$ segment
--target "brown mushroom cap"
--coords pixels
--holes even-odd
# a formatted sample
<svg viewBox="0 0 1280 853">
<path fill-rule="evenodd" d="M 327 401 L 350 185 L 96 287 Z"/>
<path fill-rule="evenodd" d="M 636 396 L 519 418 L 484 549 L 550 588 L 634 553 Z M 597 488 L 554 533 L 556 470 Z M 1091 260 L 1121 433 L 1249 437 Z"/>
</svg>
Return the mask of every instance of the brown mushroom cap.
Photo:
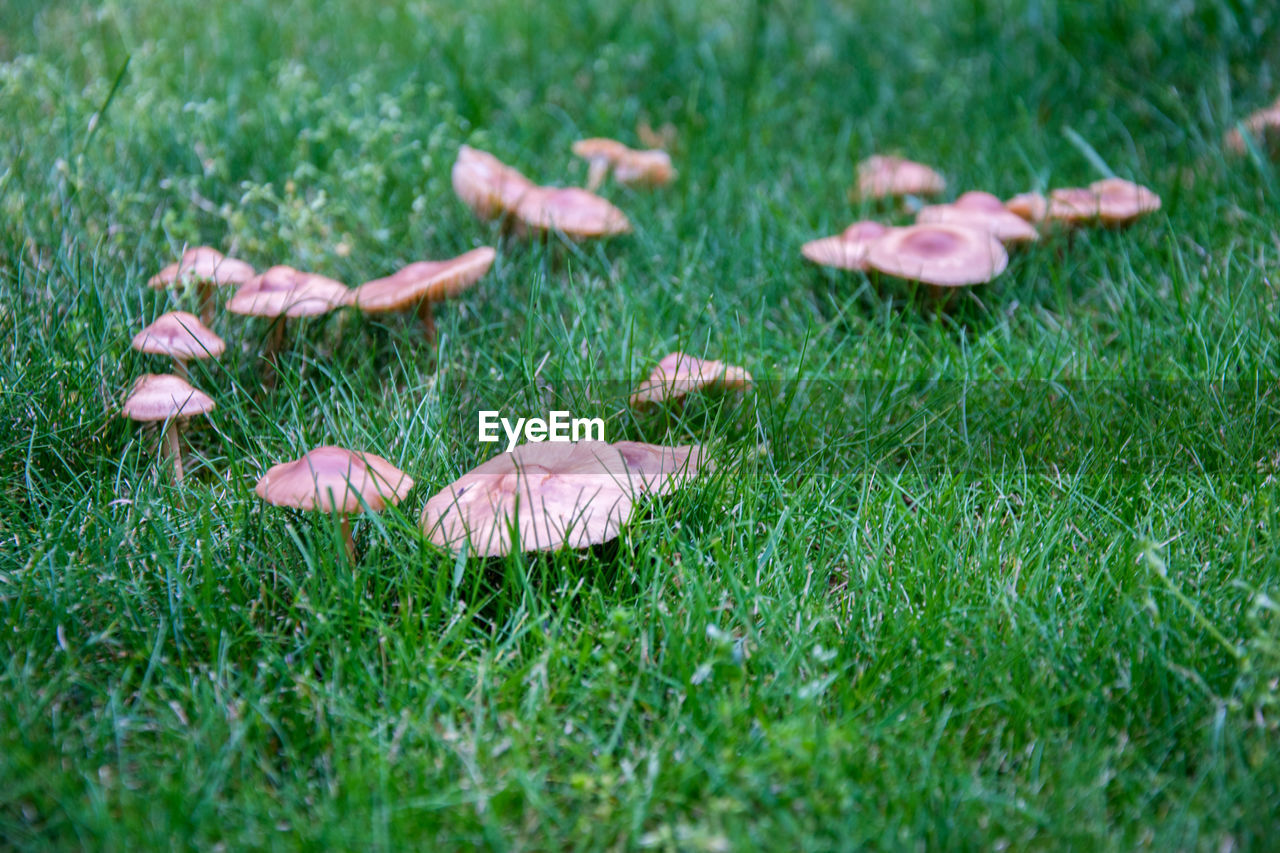
<svg viewBox="0 0 1280 853">
<path fill-rule="evenodd" d="M 297 460 L 273 465 L 259 480 L 255 489 L 258 496 L 273 505 L 346 514 L 357 513 L 366 503 L 372 511 L 380 511 L 388 505 L 399 504 L 413 487 L 414 480 L 385 459 L 372 453 L 353 451 L 334 446 L 316 447 Z"/>
<path fill-rule="evenodd" d="M 1109 225 L 1125 224 L 1145 214 L 1159 210 L 1162 205 L 1160 197 L 1146 187 L 1120 178 L 1109 178 L 1092 183 L 1087 189 L 1098 198 L 1098 214 L 1103 223 Z"/>
<path fill-rule="evenodd" d="M 163 289 L 187 279 L 205 281 L 220 286 L 243 283 L 252 278 L 256 273 L 253 267 L 245 262 L 225 256 L 214 248 L 201 246 L 189 249 L 184 252 L 179 262 L 167 266 L 149 280 L 149 286 L 158 289 Z"/>
<path fill-rule="evenodd" d="M 1000 199 L 990 194 L 979 192 L 970 192 L 962 195 L 953 204 L 926 206 L 918 212 L 916 222 L 923 224 L 950 224 L 965 225 L 985 230 L 1005 244 L 1038 240 L 1039 235 L 1035 228 L 1025 220 L 1006 209 Z"/>
<path fill-rule="evenodd" d="M 1038 193 L 1030 192 L 1016 195 L 1006 201 L 1005 206 L 1010 212 L 1031 223 L 1037 223 L 1042 221 L 1047 217 L 1049 205 L 1048 198 Z"/>
<path fill-rule="evenodd" d="M 807 259 L 817 264 L 852 270 L 867 270 L 865 262 L 868 249 L 871 243 L 889 231 L 888 226 L 872 221 L 860 221 L 852 224 L 839 235 L 819 239 L 807 242 L 801 248 L 802 255 Z"/>
<path fill-rule="evenodd" d="M 131 344 L 134 349 L 145 353 L 168 356 L 183 361 L 194 359 L 217 358 L 225 351 L 225 342 L 195 316 L 184 311 L 172 311 L 162 315 L 134 336 Z"/>
<path fill-rule="evenodd" d="M 454 297 L 466 290 L 488 272 L 496 256 L 495 249 L 485 246 L 446 261 L 424 261 L 410 264 L 392 275 L 364 283 L 350 292 L 349 303 L 363 311 L 371 313 L 397 311 L 413 307 L 425 301 L 432 302 Z"/>
<path fill-rule="evenodd" d="M 892 230 L 870 247 L 867 260 L 870 267 L 882 273 L 937 286 L 954 287 L 973 285 L 990 281 L 1006 269 L 1009 257 L 1002 243 L 988 232 L 967 226 L 928 224 L 918 224 Z"/>
<path fill-rule="evenodd" d="M 865 198 L 879 198 L 903 195 L 932 195 L 945 191 L 945 179 L 937 172 L 928 166 L 899 157 L 880 155 L 875 155 L 858 164 L 858 194 Z"/>
<path fill-rule="evenodd" d="M 670 490 L 702 462 L 699 449 L 672 448 L 669 456 L 662 452 L 644 450 L 631 443 L 624 449 L 602 442 L 556 443 L 528 443 L 486 461 L 431 498 L 424 507 L 420 525 L 433 543 L 459 552 L 468 541 L 473 556 L 501 556 L 513 552 L 512 527 L 517 531 L 519 548 L 526 551 L 550 551 L 565 547 L 579 549 L 613 540 L 632 515 L 636 503 L 646 492 Z"/>
<path fill-rule="evenodd" d="M 275 318 L 280 316 L 297 317 L 324 314 L 347 303 L 349 289 L 342 283 L 317 274 L 300 271 L 288 266 L 279 265 L 271 268 L 242 285 L 227 303 L 227 310 L 244 315 Z"/>
<path fill-rule="evenodd" d="M 517 170 L 503 163 L 490 153 L 462 144 L 452 169 L 452 183 L 457 196 L 482 219 L 491 219 L 514 211 L 523 196 L 536 186 L 530 180 Z"/>
<path fill-rule="evenodd" d="M 745 369 L 713 360 L 704 360 L 676 351 L 665 356 L 630 398 L 630 404 L 635 408 L 682 397 L 691 392 L 713 386 L 728 389 L 747 388 L 753 379 Z"/>
<path fill-rule="evenodd" d="M 179 377 L 167 374 L 145 374 L 137 380 L 123 406 L 123 414 L 133 420 L 143 422 L 168 420 L 174 418 L 188 417 L 207 413 L 215 408 L 214 400 Z"/>
<path fill-rule="evenodd" d="M 583 189 L 536 187 L 522 197 L 515 211 L 516 217 L 530 229 L 536 231 L 557 230 L 570 237 L 581 238 L 610 236 L 631 231 L 631 225 L 625 214 L 605 199 Z"/>
</svg>

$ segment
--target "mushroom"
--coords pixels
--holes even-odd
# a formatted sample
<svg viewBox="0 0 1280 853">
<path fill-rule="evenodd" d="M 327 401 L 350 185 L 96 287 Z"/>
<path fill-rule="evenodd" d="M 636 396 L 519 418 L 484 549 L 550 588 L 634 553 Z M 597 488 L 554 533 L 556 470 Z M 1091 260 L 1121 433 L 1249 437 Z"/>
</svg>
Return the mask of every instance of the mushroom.
<svg viewBox="0 0 1280 853">
<path fill-rule="evenodd" d="M 524 195 L 535 188 L 534 183 L 517 170 L 503 163 L 492 154 L 463 144 L 452 168 L 452 182 L 456 195 L 482 219 L 493 219 L 512 213 Z"/>
<path fill-rule="evenodd" d="M 1099 200 L 1095 193 L 1086 188 L 1072 187 L 1055 189 L 1050 192 L 1046 214 L 1046 220 L 1073 225 L 1078 225 L 1096 220 L 1099 216 Z"/>
<path fill-rule="evenodd" d="M 729 389 L 744 389 L 750 386 L 753 378 L 745 369 L 718 361 L 701 359 L 676 351 L 664 357 L 630 398 L 631 407 L 644 408 L 652 404 L 679 399 L 691 392 L 710 387 Z"/>
<path fill-rule="evenodd" d="M 424 261 L 411 264 L 389 276 L 367 282 L 350 291 L 348 302 L 365 313 L 378 313 L 399 311 L 415 307 L 429 340 L 435 337 L 435 324 L 431 309 L 432 303 L 457 296 L 486 274 L 491 267 L 496 253 L 491 247 L 484 246 L 446 261 Z"/>
<path fill-rule="evenodd" d="M 177 376 L 166 374 L 145 374 L 137 380 L 123 406 L 123 414 L 133 420 L 140 422 L 166 422 L 162 448 L 172 458 L 175 480 L 179 485 L 184 479 L 181 446 L 181 421 L 185 418 L 210 412 L 216 407 L 213 399 L 190 385 L 187 381 Z"/>
<path fill-rule="evenodd" d="M 905 195 L 934 195 L 945 191 L 945 179 L 937 172 L 928 166 L 896 156 L 875 155 L 858 164 L 857 194 L 864 198 L 880 198 Z"/>
<path fill-rule="evenodd" d="M 255 492 L 260 498 L 273 505 L 338 514 L 341 520 L 341 530 L 348 558 L 354 559 L 355 553 L 349 516 L 367 506 L 370 511 L 380 512 L 389 504 L 394 506 L 405 498 L 414 485 L 414 480 L 384 458 L 371 453 L 348 450 L 337 446 L 322 446 L 313 449 L 298 459 L 272 466 L 257 482 Z"/>
<path fill-rule="evenodd" d="M 185 378 L 187 374 L 187 361 L 194 359 L 217 358 L 226 350 L 224 341 L 192 314 L 180 311 L 166 312 L 134 336 L 131 344 L 134 349 L 145 353 L 168 356 L 174 359 L 177 375 Z"/>
<path fill-rule="evenodd" d="M 1263 145 L 1264 149 L 1274 146 L 1280 141 L 1280 98 L 1273 103 L 1250 114 L 1242 123 L 1245 131 Z M 1231 153 L 1244 154 L 1247 148 L 1244 136 L 1239 127 L 1232 127 L 1224 136 L 1224 145 Z"/>
<path fill-rule="evenodd" d="M 601 442 L 560 443 L 540 442 L 525 444 L 482 463 L 428 500 L 421 516 L 421 526 L 431 542 L 459 553 L 468 543 L 472 556 L 503 556 L 516 551 L 552 551 L 564 547 L 579 549 L 611 541 L 633 514 L 637 502 L 648 493 L 668 492 L 694 475 L 703 463 L 701 448 L 658 448 L 633 442 L 613 445 Z"/>
<path fill-rule="evenodd" d="M 268 343 L 267 354 L 273 357 L 280 347 L 284 337 L 287 318 L 320 315 L 346 304 L 350 293 L 348 288 L 340 282 L 317 274 L 300 271 L 288 266 L 279 265 L 271 268 L 242 285 L 227 303 L 227 310 L 237 314 L 277 319 Z"/>
<path fill-rule="evenodd" d="M 203 246 L 186 250 L 178 262 L 167 266 L 149 280 L 149 286 L 161 290 L 191 280 L 197 283 L 201 318 L 206 325 L 212 322 L 213 302 L 213 292 L 216 287 L 245 283 L 256 274 L 254 268 L 246 262 L 225 256 L 214 248 Z"/>
<path fill-rule="evenodd" d="M 869 267 L 885 274 L 942 287 L 958 287 L 988 282 L 1004 271 L 1008 263 L 1008 255 L 1002 243 L 989 232 L 968 226 L 932 224 L 918 224 L 894 229 L 870 246 L 867 259 Z"/>
<path fill-rule="evenodd" d="M 1038 223 L 1044 220 L 1048 213 L 1049 201 L 1039 193 L 1029 192 L 1013 196 L 1004 203 L 1007 210 L 1025 220 L 1032 223 Z"/>
<path fill-rule="evenodd" d="M 917 213 L 916 222 L 922 224 L 950 224 L 967 225 L 987 231 L 1005 244 L 1034 241 L 1040 237 L 1035 228 L 1024 219 L 1009 211 L 998 197 L 981 191 L 971 191 L 963 194 L 951 204 L 925 206 Z"/>
<path fill-rule="evenodd" d="M 866 270 L 865 260 L 870 244 L 887 232 L 889 227 L 875 221 L 860 221 L 852 224 L 840 234 L 807 242 L 802 247 L 801 252 L 805 258 L 817 264 L 851 270 Z"/>
<path fill-rule="evenodd" d="M 1145 214 L 1160 209 L 1162 199 L 1148 188 L 1120 178 L 1110 178 L 1092 183 L 1086 188 L 1067 188 L 1054 190 L 1050 193 L 1047 219 L 1075 225 L 1097 220 L 1108 227 L 1127 224 Z"/>
<path fill-rule="evenodd" d="M 549 232 L 554 230 L 572 238 L 607 237 L 631 231 L 631 224 L 623 212 L 606 200 L 583 189 L 538 187 L 523 196 L 514 212 L 517 218 L 530 232 Z"/>
<path fill-rule="evenodd" d="M 670 183 L 676 175 L 669 154 L 661 149 L 635 150 L 618 141 L 605 138 L 592 138 L 577 141 L 572 148 L 574 154 L 589 161 L 589 172 L 586 187 L 587 191 L 594 191 L 602 184 L 611 167 L 618 182 L 627 185 L 661 186 Z"/>
</svg>

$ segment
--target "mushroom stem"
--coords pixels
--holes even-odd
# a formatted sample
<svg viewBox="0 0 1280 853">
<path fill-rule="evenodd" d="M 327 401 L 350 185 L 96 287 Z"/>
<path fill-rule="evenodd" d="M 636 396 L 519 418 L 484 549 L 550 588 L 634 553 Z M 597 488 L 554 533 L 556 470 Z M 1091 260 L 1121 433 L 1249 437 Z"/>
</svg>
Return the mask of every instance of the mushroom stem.
<svg viewBox="0 0 1280 853">
<path fill-rule="evenodd" d="M 593 192 L 601 186 L 607 177 L 610 167 L 610 162 L 604 158 L 595 157 L 589 160 L 589 169 L 585 189 L 590 192 Z"/>
<path fill-rule="evenodd" d="M 211 325 L 213 321 L 215 287 L 211 282 L 201 279 L 197 284 L 197 290 L 199 305 L 199 312 L 202 322 L 206 325 Z"/>
<path fill-rule="evenodd" d="M 424 299 L 418 306 L 417 313 L 420 321 L 424 329 L 424 334 L 427 342 L 435 342 L 437 332 L 432 309 L 432 301 L 428 299 Z"/>
<path fill-rule="evenodd" d="M 350 518 L 348 514 L 342 514 L 340 528 L 343 539 L 347 556 L 349 561 L 354 564 L 355 560 L 355 549 Z"/>
<path fill-rule="evenodd" d="M 174 374 L 185 381 L 189 381 L 189 374 L 186 360 L 175 357 L 174 360 Z"/>
<path fill-rule="evenodd" d="M 173 463 L 174 476 L 176 484 L 181 484 L 184 479 L 184 473 L 180 440 L 180 428 L 176 417 L 169 420 L 164 433 L 165 448 Z"/>
<path fill-rule="evenodd" d="M 267 363 L 264 384 L 267 388 L 274 388 L 277 383 L 279 370 L 279 354 L 283 346 L 287 321 L 286 315 L 281 314 L 272 324 L 264 351 L 264 356 Z"/>
</svg>

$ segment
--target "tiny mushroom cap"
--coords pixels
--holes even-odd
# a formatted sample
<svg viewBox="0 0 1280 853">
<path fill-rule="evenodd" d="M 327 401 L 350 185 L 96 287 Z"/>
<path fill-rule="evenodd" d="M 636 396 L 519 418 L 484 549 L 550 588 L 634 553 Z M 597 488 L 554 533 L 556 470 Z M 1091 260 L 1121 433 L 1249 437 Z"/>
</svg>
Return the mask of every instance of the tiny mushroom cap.
<svg viewBox="0 0 1280 853">
<path fill-rule="evenodd" d="M 1048 216 L 1049 203 L 1048 199 L 1039 193 L 1029 192 L 1013 196 L 1005 202 L 1006 209 L 1028 222 L 1035 223 L 1043 221 Z"/>
<path fill-rule="evenodd" d="M 704 360 L 676 351 L 664 357 L 630 398 L 630 404 L 634 407 L 642 408 L 648 405 L 681 398 L 691 392 L 710 387 L 719 387 L 727 389 L 745 389 L 752 383 L 752 377 L 745 369 L 714 360 Z"/>
<path fill-rule="evenodd" d="M 483 463 L 428 500 L 420 524 L 433 543 L 459 552 L 469 541 L 471 554 L 486 557 L 507 555 L 518 547 L 525 551 L 551 551 L 564 547 L 579 549 L 613 540 L 632 515 L 637 501 L 650 491 L 670 491 L 701 464 L 701 451 L 672 448 L 669 455 L 659 451 L 650 452 L 631 445 L 624 448 L 602 442 L 556 443 L 527 443 Z"/>
<path fill-rule="evenodd" d="M 990 281 L 1007 268 L 1008 255 L 1002 243 L 987 231 L 967 226 L 931 224 L 918 224 L 895 229 L 873 244 L 869 251 L 868 260 L 870 267 L 882 273 L 935 286 L 954 287 L 973 285 Z"/>
<path fill-rule="evenodd" d="M 895 156 L 875 155 L 858 164 L 858 195 L 867 198 L 879 198 L 904 195 L 933 195 L 945 191 L 945 179 L 936 171 L 925 165 Z"/>
<path fill-rule="evenodd" d="M 668 153 L 659 149 L 645 150 L 635 150 L 615 140 L 604 138 L 592 138 L 577 141 L 572 148 L 575 155 L 594 162 L 598 161 L 612 166 L 617 180 L 626 185 L 646 185 L 657 186 L 669 183 L 676 175 Z"/>
<path fill-rule="evenodd" d="M 583 189 L 538 187 L 523 195 L 516 209 L 516 217 L 532 231 L 544 231 L 557 230 L 572 238 L 604 237 L 630 232 L 631 224 L 623 212 L 606 200 Z"/>
<path fill-rule="evenodd" d="M 373 313 L 404 310 L 425 302 L 432 302 L 454 297 L 466 290 L 488 272 L 496 256 L 494 248 L 483 246 L 446 261 L 424 261 L 411 264 L 389 276 L 367 282 L 350 291 L 348 302 L 363 311 Z"/>
<path fill-rule="evenodd" d="M 452 169 L 452 183 L 457 196 L 482 219 L 491 219 L 513 212 L 523 196 L 535 188 L 534 183 L 517 170 L 503 163 L 490 153 L 462 144 Z"/>
<path fill-rule="evenodd" d="M 358 452 L 334 446 L 324 446 L 313 449 L 297 460 L 274 465 L 259 480 L 255 489 L 258 496 L 273 505 L 346 514 L 358 513 L 366 504 L 372 511 L 380 511 L 388 505 L 398 504 L 412 489 L 414 480 L 385 459 L 372 453 Z"/>
<path fill-rule="evenodd" d="M 1258 110 L 1248 116 L 1243 123 L 1245 130 L 1252 136 L 1266 142 L 1280 132 L 1280 98 L 1273 104 Z M 1243 154 L 1247 149 L 1244 137 L 1239 127 L 1233 127 L 1227 133 L 1224 139 L 1225 146 L 1232 152 L 1238 154 Z"/>
<path fill-rule="evenodd" d="M 805 258 L 817 264 L 852 270 L 866 270 L 866 257 L 870 244 L 889 231 L 889 227 L 874 221 L 860 221 L 852 224 L 840 234 L 807 242 L 802 247 L 801 252 Z"/>
<path fill-rule="evenodd" d="M 145 422 L 175 419 L 208 413 L 215 408 L 214 400 L 179 377 L 167 374 L 145 374 L 137 380 L 123 406 L 123 414 L 133 420 Z"/>
<path fill-rule="evenodd" d="M 237 314 L 265 317 L 299 317 L 323 314 L 347 303 L 350 290 L 340 282 L 317 274 L 300 271 L 288 266 L 273 266 L 241 286 L 227 303 L 227 310 Z"/>
<path fill-rule="evenodd" d="M 219 286 L 243 283 L 253 277 L 256 273 L 252 266 L 245 262 L 225 256 L 214 248 L 201 246 L 189 249 L 184 252 L 179 262 L 167 266 L 149 280 L 149 285 L 157 289 L 162 289 L 188 278 L 212 283 Z"/>
<path fill-rule="evenodd" d="M 194 359 L 217 358 L 225 351 L 225 343 L 219 336 L 201 322 L 195 315 L 180 311 L 172 311 L 162 315 L 154 322 L 135 335 L 132 341 L 133 348 L 141 352 L 167 356 L 183 361 Z"/>
<path fill-rule="evenodd" d="M 1098 216 L 1105 225 L 1118 225 L 1128 223 L 1145 214 L 1159 210 L 1162 205 L 1160 197 L 1148 188 L 1120 178 L 1113 177 L 1092 183 L 1087 189 L 1098 198 Z"/>
<path fill-rule="evenodd" d="M 963 194 L 953 204 L 926 206 L 917 213 L 917 222 L 924 224 L 950 224 L 967 225 L 987 231 L 1005 244 L 1038 240 L 1039 235 L 1035 228 L 1025 220 L 1010 212 L 996 196 L 976 191 Z"/>
</svg>

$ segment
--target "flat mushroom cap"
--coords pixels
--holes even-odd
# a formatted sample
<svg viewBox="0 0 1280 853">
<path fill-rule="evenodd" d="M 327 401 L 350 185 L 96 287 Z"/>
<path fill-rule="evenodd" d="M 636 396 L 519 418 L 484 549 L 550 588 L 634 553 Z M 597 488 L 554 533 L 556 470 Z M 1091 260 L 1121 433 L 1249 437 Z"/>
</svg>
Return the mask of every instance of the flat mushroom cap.
<svg viewBox="0 0 1280 853">
<path fill-rule="evenodd" d="M 1002 243 L 988 232 L 970 227 L 957 225 L 918 224 L 892 230 L 870 247 L 868 265 L 882 273 L 937 286 L 950 287 L 965 286 L 988 282 L 1004 271 L 1008 263 L 1008 255 Z"/>
<path fill-rule="evenodd" d="M 802 255 L 807 259 L 817 264 L 852 270 L 866 270 L 866 256 L 870 243 L 889 231 L 889 227 L 873 221 L 859 221 L 849 226 L 839 235 L 819 239 L 807 242 L 801 248 Z"/>
<path fill-rule="evenodd" d="M 149 280 L 148 284 L 155 289 L 164 289 L 187 278 L 209 282 L 219 286 L 244 283 L 257 274 L 253 267 L 246 262 L 226 257 L 216 249 L 201 246 L 189 249 L 184 252 L 179 262 L 167 266 Z"/>
<path fill-rule="evenodd" d="M 985 193 L 966 193 L 949 205 L 925 206 L 918 212 L 916 222 L 923 224 L 951 224 L 971 226 L 988 232 L 1004 243 L 1024 242 L 1037 240 L 1039 235 L 1035 228 L 1028 222 L 1005 208 L 1004 204 L 996 197 Z"/>
<path fill-rule="evenodd" d="M 346 514 L 359 512 L 366 503 L 372 511 L 382 511 L 388 504 L 397 505 L 413 487 L 414 480 L 385 459 L 372 453 L 352 451 L 337 446 L 322 446 L 311 450 L 299 459 L 272 466 L 257 483 L 255 490 L 258 496 L 273 505 Z"/>
<path fill-rule="evenodd" d="M 532 181 L 488 152 L 462 145 L 452 168 L 451 178 L 454 189 L 459 198 L 482 219 L 491 219 L 514 211 L 522 197 L 535 187 Z"/>
<path fill-rule="evenodd" d="M 537 187 L 524 195 L 516 209 L 516 217 L 532 230 L 539 231 L 558 230 L 567 236 L 579 238 L 608 236 L 629 232 L 631 225 L 625 214 L 605 199 L 583 189 Z"/>
<path fill-rule="evenodd" d="M 614 163 L 632 150 L 621 142 L 607 138 L 594 137 L 579 140 L 573 144 L 572 151 L 576 156 L 589 160 L 600 159 Z"/>
<path fill-rule="evenodd" d="M 1042 194 L 1030 192 L 1013 196 L 1004 203 L 1006 208 L 1012 213 L 1029 222 L 1034 223 L 1043 221 L 1048 216 L 1049 201 Z"/>
<path fill-rule="evenodd" d="M 458 552 L 469 540 L 472 555 L 489 557 L 510 554 L 516 546 L 511 534 L 514 526 L 522 551 L 548 551 L 566 547 L 580 549 L 612 540 L 632 515 L 636 501 L 646 490 L 649 467 L 633 471 L 617 448 L 604 442 L 558 443 L 542 442 L 523 444 L 509 453 L 501 453 L 470 471 L 427 501 L 420 523 L 431 542 Z"/>
<path fill-rule="evenodd" d="M 426 301 L 432 302 L 454 297 L 465 291 L 489 271 L 496 256 L 494 248 L 483 246 L 449 260 L 439 261 L 424 261 L 410 264 L 392 275 L 367 282 L 350 291 L 348 302 L 363 311 L 372 313 L 405 310 Z"/>
<path fill-rule="evenodd" d="M 145 353 L 169 356 L 182 361 L 194 359 L 217 358 L 225 351 L 225 342 L 195 316 L 184 311 L 172 311 L 162 315 L 134 336 L 131 344 L 134 349 Z"/>
<path fill-rule="evenodd" d="M 1046 219 L 1070 224 L 1078 224 L 1098 219 L 1100 215 L 1100 199 L 1091 189 L 1073 187 L 1052 190 L 1049 195 Z"/>
<path fill-rule="evenodd" d="M 665 356 L 629 399 L 632 407 L 641 407 L 682 397 L 691 392 L 713 386 L 729 389 L 739 389 L 748 387 L 753 379 L 745 369 L 714 360 L 704 360 L 677 351 Z"/>
<path fill-rule="evenodd" d="M 1245 129 L 1254 137 L 1266 141 L 1268 136 L 1280 130 L 1280 98 L 1274 103 L 1267 107 L 1257 110 L 1248 116 L 1243 123 Z M 1247 149 L 1243 135 L 1238 127 L 1232 127 L 1225 136 L 1224 144 L 1232 153 L 1243 154 Z"/>
<path fill-rule="evenodd" d="M 215 408 L 214 400 L 179 377 L 167 374 L 145 374 L 137 380 L 123 406 L 123 414 L 135 421 L 160 421 L 209 413 Z"/>
<path fill-rule="evenodd" d="M 647 491 L 663 494 L 676 490 L 687 481 L 695 478 L 702 469 L 711 467 L 711 463 L 701 445 L 684 445 L 672 447 L 631 441 L 622 441 L 612 444 L 622 455 L 625 463 L 643 483 Z"/>
<path fill-rule="evenodd" d="M 281 265 L 272 267 L 241 286 L 227 303 L 227 309 L 233 313 L 272 318 L 281 316 L 298 317 L 324 314 L 347 303 L 350 290 L 340 282 L 317 274 L 300 271 L 288 266 Z"/>
<path fill-rule="evenodd" d="M 1146 187 L 1120 178 L 1109 178 L 1092 183 L 1087 189 L 1098 198 L 1098 215 L 1104 224 L 1115 225 L 1127 223 L 1145 214 L 1159 210 L 1162 205 L 1160 197 Z"/>
<path fill-rule="evenodd" d="M 621 183 L 627 185 L 645 184 L 653 186 L 664 185 L 673 180 L 676 174 L 668 153 L 659 149 L 635 150 L 618 141 L 605 138 L 590 138 L 575 142 L 572 149 L 574 154 L 588 160 L 605 162 L 613 167 L 615 178 Z"/>
<path fill-rule="evenodd" d="M 858 195 L 867 198 L 879 198 L 903 195 L 932 195 L 945 191 L 945 179 L 937 172 L 928 166 L 896 156 L 874 155 L 858 165 Z"/>
</svg>

